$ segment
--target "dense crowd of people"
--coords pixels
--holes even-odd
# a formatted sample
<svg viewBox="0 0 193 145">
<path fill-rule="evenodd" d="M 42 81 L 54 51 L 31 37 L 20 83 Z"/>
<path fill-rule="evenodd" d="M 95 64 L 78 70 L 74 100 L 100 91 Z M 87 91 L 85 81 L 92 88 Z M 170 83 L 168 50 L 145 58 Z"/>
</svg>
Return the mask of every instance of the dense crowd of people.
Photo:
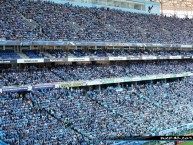
<svg viewBox="0 0 193 145">
<path fill-rule="evenodd" d="M 151 133 L 154 135 L 158 135 L 158 132 L 185 124 L 193 122 L 191 107 L 193 102 L 193 96 L 192 98 L 193 91 L 189 89 L 192 88 L 192 79 L 186 79 L 181 81 L 162 83 L 164 82 L 158 82 L 154 84 L 148 83 L 147 84 L 133 85 L 134 86 L 125 88 L 117 89 L 113 87 L 109 87 L 103 90 L 97 90 L 88 92 L 89 96 L 94 100 L 100 103 L 110 109 L 128 118 L 128 123 L 132 124 L 130 130 L 126 132 L 132 135 L 139 135 L 143 133 Z"/>
<path fill-rule="evenodd" d="M 16 39 L 23 40 L 52 40 L 75 41 L 100 41 L 123 42 L 132 42 L 165 43 L 173 43 L 190 44 L 193 42 L 192 23 L 193 25 L 192 19 L 186 18 L 182 19 L 174 17 L 169 17 L 163 16 L 132 13 L 114 9 L 100 8 L 91 7 L 93 8 L 74 6 L 68 3 L 64 4 L 57 4 L 52 2 L 25 0 L 15 0 L 11 1 L 7 0 L 3 0 L 0 4 L 1 8 L 0 12 L 1 16 L 0 27 L 0 38 L 4 38 L 8 40 L 12 40 Z"/>
<path fill-rule="evenodd" d="M 1 6 L 0 13 L 1 17 L 0 18 L 0 37 L 1 39 L 4 38 L 8 40 L 21 40 L 25 38 L 25 39 L 30 40 L 41 39 L 38 29 L 32 29 L 32 27 L 27 24 L 25 20 L 22 16 L 21 13 L 14 8 L 12 6 L 9 2 L 9 1 L 4 0 L 0 2 L 0 8 Z"/>
<path fill-rule="evenodd" d="M 123 56 L 176 56 L 180 55 L 185 56 L 191 56 L 193 55 L 193 51 L 191 50 L 164 50 L 140 49 L 130 49 L 126 48 L 110 49 L 90 49 L 86 50 L 82 48 L 80 49 L 69 49 L 69 51 L 61 49 L 61 50 L 54 49 L 46 51 L 53 57 L 56 58 L 74 57 L 84 57 L 89 56 L 89 57 L 93 56 L 96 57 L 100 57 Z"/>
<path fill-rule="evenodd" d="M 79 134 L 78 134 L 71 129 L 69 128 L 65 128 L 64 125 L 55 118 L 48 114 L 37 105 L 39 104 L 35 104 L 29 99 L 31 98 L 26 98 L 22 94 L 14 93 L 6 93 L 1 95 L 0 101 L 1 103 L 0 108 L 0 119 L 1 125 L 0 132 L 1 134 L 0 139 L 1 139 L 5 142 L 12 145 L 15 144 L 21 145 L 34 144 L 71 144 L 76 145 L 79 143 L 84 142 L 84 137 Z"/>
<path fill-rule="evenodd" d="M 35 90 L 28 92 L 11 93 L 7 92 L 0 93 L 0 139 L 9 145 L 18 144 L 24 145 L 31 144 L 67 144 L 78 145 L 97 144 L 101 145 L 108 144 L 115 144 L 116 140 L 107 142 L 103 140 L 126 136 L 129 137 L 135 136 L 158 135 L 162 131 L 193 122 L 192 114 L 193 97 L 193 78 L 184 78 L 175 80 L 149 81 L 148 82 L 120 84 L 97 87 L 64 88 Z M 146 43 L 162 43 L 193 44 L 193 23 L 192 19 L 186 18 L 182 19 L 173 17 L 132 13 L 114 9 L 102 8 L 73 6 L 69 3 L 63 4 L 57 4 L 53 2 L 26 0 L 4 0 L 0 2 L 0 39 L 7 40 L 21 40 L 31 41 L 35 40 L 60 41 L 81 41 L 104 42 L 123 42 Z M 130 77 L 163 74 L 177 74 L 187 72 L 193 72 L 193 65 L 192 60 L 161 60 L 142 61 L 125 61 L 102 63 L 91 62 L 83 64 L 55 64 L 51 66 L 49 64 L 43 65 L 14 65 L 10 66 L 0 65 L 0 89 L 2 86 L 25 85 L 31 85 L 45 83 L 90 80 L 110 78 Z M 24 49 L 20 52 L 10 49 L 0 50 L 0 59 L 41 58 L 90 57 L 131 56 L 141 56 L 145 55 L 154 56 L 175 56 L 180 55 L 193 56 L 193 50 L 161 49 L 117 48 L 78 48 L 70 49 L 48 49 L 32 50 Z M 140 145 L 144 142 L 123 142 L 121 143 L 131 145 Z"/>
<path fill-rule="evenodd" d="M 90 80 L 110 78 L 130 77 L 141 76 L 151 75 L 164 74 L 177 74 L 187 72 L 193 72 L 193 64 L 191 60 L 171 60 L 159 61 L 130 61 L 126 62 L 112 63 L 108 65 L 102 64 L 93 64 L 71 65 L 59 65 L 48 67 L 39 67 L 34 65 L 30 65 L 29 67 L 25 66 L 23 70 L 16 69 L 12 70 L 2 68 L 0 77 L 2 78 L 1 85 L 5 86 L 18 85 L 37 84 L 46 83 L 70 81 L 75 81 Z"/>
<path fill-rule="evenodd" d="M 7 86 L 14 85 L 19 85 L 36 84 L 45 83 L 56 82 L 60 82 L 62 79 L 46 68 L 45 67 L 40 70 L 36 66 L 32 66 L 29 68 L 25 67 L 22 71 L 19 72 L 16 68 L 16 70 L 10 70 L 4 71 L 3 69 L 3 72 L 1 76 L 2 77 L 2 81 L 3 85 Z"/>
<path fill-rule="evenodd" d="M 111 48 L 107 49 L 101 48 L 103 49 L 87 49 L 81 48 L 77 49 L 73 48 L 75 49 L 46 49 L 43 51 L 38 50 L 38 49 L 33 50 L 25 49 L 20 52 L 14 52 L 16 51 L 10 49 L 6 50 L 0 50 L 0 59 L 10 59 L 29 58 L 61 58 L 80 57 L 106 57 L 133 56 L 179 56 L 177 55 L 186 56 L 193 56 L 193 50 L 178 50 L 180 49 L 172 50 L 165 49 L 167 50 L 163 50 L 141 49 L 137 49 L 139 48 L 134 49 L 122 48 L 113 49 Z"/>
<path fill-rule="evenodd" d="M 45 89 L 31 92 L 21 93 L 3 93 L 1 96 L 0 114 L 1 114 L 0 120 L 1 124 L 0 132 L 1 134 L 0 138 L 4 141 L 11 144 L 15 143 L 22 144 L 86 144 L 90 144 L 89 140 L 92 141 L 99 141 L 98 144 L 105 144 L 100 140 L 111 139 L 115 137 L 132 136 L 154 135 L 158 135 L 160 131 L 176 127 L 193 122 L 191 107 L 193 104 L 193 91 L 189 88 L 192 88 L 193 82 L 193 78 L 184 78 L 184 79 L 165 82 L 166 81 L 160 81 L 148 83 L 131 84 L 127 84 L 116 86 L 111 86 L 88 90 L 85 88 L 79 88 Z M 65 126 L 66 122 L 70 124 L 69 126 Z M 139 142 L 131 145 L 139 145 Z"/>
</svg>

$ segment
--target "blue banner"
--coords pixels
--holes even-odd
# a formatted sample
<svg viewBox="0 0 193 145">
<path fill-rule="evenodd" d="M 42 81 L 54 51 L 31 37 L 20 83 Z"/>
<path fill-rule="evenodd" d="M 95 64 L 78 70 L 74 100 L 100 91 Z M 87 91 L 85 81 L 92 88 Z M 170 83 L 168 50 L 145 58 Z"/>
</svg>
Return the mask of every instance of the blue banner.
<svg viewBox="0 0 193 145">
<path fill-rule="evenodd" d="M 55 85 L 51 84 L 52 85 L 48 84 L 43 84 L 39 85 L 36 85 L 32 86 L 33 91 L 34 90 L 47 89 L 51 88 L 55 88 Z"/>
</svg>

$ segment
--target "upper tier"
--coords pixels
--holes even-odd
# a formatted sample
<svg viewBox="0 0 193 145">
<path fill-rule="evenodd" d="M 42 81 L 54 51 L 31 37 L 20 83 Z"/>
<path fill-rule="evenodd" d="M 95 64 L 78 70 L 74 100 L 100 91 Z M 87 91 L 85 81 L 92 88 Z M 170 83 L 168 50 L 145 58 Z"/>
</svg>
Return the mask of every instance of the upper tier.
<svg viewBox="0 0 193 145">
<path fill-rule="evenodd" d="M 0 5 L 1 9 L 0 10 L 0 38 L 4 38 L 8 40 L 49 40 L 78 41 L 96 41 L 123 42 L 152 43 L 166 43 L 189 44 L 193 43 L 193 27 L 192 29 L 193 23 L 192 19 L 181 19 L 173 17 L 169 17 L 153 15 L 139 14 L 126 12 L 118 10 L 109 9 L 101 8 L 93 8 L 73 6 L 69 4 L 57 4 L 50 2 L 44 2 L 12 1 L 4 0 Z"/>
</svg>

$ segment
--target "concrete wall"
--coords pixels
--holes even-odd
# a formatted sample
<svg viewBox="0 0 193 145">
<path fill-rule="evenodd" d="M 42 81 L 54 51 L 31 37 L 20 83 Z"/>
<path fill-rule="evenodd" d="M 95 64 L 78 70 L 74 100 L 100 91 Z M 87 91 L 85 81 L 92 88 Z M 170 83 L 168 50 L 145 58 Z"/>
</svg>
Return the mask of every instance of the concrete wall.
<svg viewBox="0 0 193 145">
<path fill-rule="evenodd" d="M 136 13 L 140 13 L 149 14 L 148 9 L 149 5 L 151 7 L 152 5 L 153 7 L 150 14 L 155 14 L 160 15 L 160 3 L 147 1 L 141 0 L 131 0 L 129 1 L 144 3 L 145 5 L 145 10 L 140 10 L 125 8 L 116 7 L 112 6 L 107 6 L 94 4 L 90 3 L 74 2 L 69 1 L 65 0 L 43 0 L 46 1 L 52 1 L 56 3 L 60 3 L 64 4 L 65 3 L 69 3 L 75 6 L 93 7 L 99 7 L 97 8 L 103 7 L 107 7 L 111 9 L 117 9 L 130 12 Z"/>
</svg>

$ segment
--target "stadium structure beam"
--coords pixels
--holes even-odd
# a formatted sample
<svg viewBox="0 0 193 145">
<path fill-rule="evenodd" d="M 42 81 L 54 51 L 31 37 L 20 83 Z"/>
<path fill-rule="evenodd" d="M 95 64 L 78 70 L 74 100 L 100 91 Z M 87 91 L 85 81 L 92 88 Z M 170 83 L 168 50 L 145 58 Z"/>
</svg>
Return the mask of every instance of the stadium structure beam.
<svg viewBox="0 0 193 145">
<path fill-rule="evenodd" d="M 190 16 L 188 15 L 192 15 L 193 7 L 193 0 L 155 0 L 153 1 L 160 2 L 161 6 L 161 12 L 163 15 L 163 12 L 167 10 L 167 11 L 170 10 L 168 11 L 173 11 L 173 14 L 178 14 L 179 12 L 183 15 Z"/>
</svg>

